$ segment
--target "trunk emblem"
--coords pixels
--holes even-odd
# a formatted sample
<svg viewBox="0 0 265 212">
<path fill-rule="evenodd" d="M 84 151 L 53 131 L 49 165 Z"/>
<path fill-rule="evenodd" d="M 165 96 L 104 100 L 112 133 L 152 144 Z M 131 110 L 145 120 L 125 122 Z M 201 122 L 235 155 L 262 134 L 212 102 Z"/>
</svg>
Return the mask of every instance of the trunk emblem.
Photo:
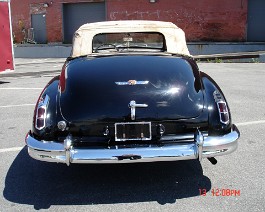
<svg viewBox="0 0 265 212">
<path fill-rule="evenodd" d="M 129 80 L 128 83 L 130 85 L 135 85 L 137 81 L 135 80 Z"/>
<path fill-rule="evenodd" d="M 131 101 L 130 102 L 128 106 L 131 110 L 131 120 L 135 120 L 136 107 L 148 107 L 148 105 L 146 104 L 135 104 L 137 103 L 133 100 Z"/>
<path fill-rule="evenodd" d="M 115 84 L 120 85 L 131 85 L 129 86 L 136 85 L 146 85 L 150 82 L 148 81 L 139 81 L 133 80 L 129 80 L 126 82 L 115 82 Z"/>
</svg>

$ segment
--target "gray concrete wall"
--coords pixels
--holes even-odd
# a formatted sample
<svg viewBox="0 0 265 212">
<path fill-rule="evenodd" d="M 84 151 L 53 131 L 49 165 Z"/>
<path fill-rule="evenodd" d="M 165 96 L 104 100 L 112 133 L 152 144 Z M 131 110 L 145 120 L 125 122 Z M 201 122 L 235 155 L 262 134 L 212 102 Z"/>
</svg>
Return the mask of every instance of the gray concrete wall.
<svg viewBox="0 0 265 212">
<path fill-rule="evenodd" d="M 238 52 L 261 51 L 265 51 L 265 42 L 261 43 L 188 43 L 188 47 L 192 55 L 207 55 L 211 54 L 232 53 Z M 14 54 L 15 58 L 65 58 L 70 56 L 71 50 L 71 45 L 34 45 L 30 44 L 26 45 L 25 44 L 21 45 L 16 45 L 14 48 Z M 265 62 L 265 56 L 261 55 L 259 59 L 258 58 L 259 62 Z M 251 58 L 246 60 L 236 60 L 238 61 L 251 62 Z"/>
<path fill-rule="evenodd" d="M 265 51 L 265 44 L 264 42 L 256 43 L 245 42 L 243 43 L 222 43 L 224 42 L 216 43 L 207 43 L 201 42 L 203 43 L 188 43 L 188 47 L 191 54 L 194 55 L 207 55 L 212 54 L 231 53 L 241 52 L 258 51 Z"/>
<path fill-rule="evenodd" d="M 69 45 L 47 45 L 29 44 L 27 45 L 18 45 L 14 46 L 14 57 L 17 58 L 65 58 L 70 56 L 71 50 L 71 46 Z"/>
</svg>

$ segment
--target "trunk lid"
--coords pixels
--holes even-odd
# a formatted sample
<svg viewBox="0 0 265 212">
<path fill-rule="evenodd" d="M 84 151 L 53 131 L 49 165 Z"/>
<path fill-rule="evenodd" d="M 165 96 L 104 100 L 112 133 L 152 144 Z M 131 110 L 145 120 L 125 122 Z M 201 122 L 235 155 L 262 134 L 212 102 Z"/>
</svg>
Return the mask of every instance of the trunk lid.
<svg viewBox="0 0 265 212">
<path fill-rule="evenodd" d="M 170 56 L 111 56 L 96 58 L 81 58 L 70 61 L 65 71 L 65 76 L 61 75 L 60 84 L 64 84 L 64 87 L 60 94 L 59 99 L 60 109 L 63 116 L 69 122 L 75 123 L 116 122 L 131 121 L 132 109 L 127 105 L 134 100 L 136 104 L 144 104 L 148 107 L 135 107 L 135 121 L 144 121 L 189 119 L 198 117 L 201 113 L 203 108 L 203 96 L 198 71 L 193 69 L 187 60 Z"/>
</svg>

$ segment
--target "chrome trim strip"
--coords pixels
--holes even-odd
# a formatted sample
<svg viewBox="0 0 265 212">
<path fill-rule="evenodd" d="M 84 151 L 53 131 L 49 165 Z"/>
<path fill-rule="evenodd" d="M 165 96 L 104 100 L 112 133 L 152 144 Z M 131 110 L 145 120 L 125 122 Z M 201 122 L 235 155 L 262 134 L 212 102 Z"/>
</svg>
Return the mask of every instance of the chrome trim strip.
<svg viewBox="0 0 265 212">
<path fill-rule="evenodd" d="M 236 126 L 233 126 L 231 132 L 222 136 L 209 136 L 204 138 L 203 145 L 201 145 L 201 135 L 198 130 L 196 135 L 194 136 L 194 140 L 198 140 L 191 143 L 181 143 L 167 144 L 162 146 L 152 145 L 145 147 L 127 148 L 123 148 L 122 145 L 111 148 L 102 148 L 92 149 L 76 148 L 72 146 L 71 138 L 70 134 L 66 139 L 64 144 L 51 141 L 41 141 L 37 140 L 28 134 L 26 138 L 26 143 L 28 147 L 28 152 L 31 157 L 35 159 L 44 161 L 66 163 L 66 164 L 75 163 L 119 163 L 142 162 L 167 161 L 171 161 L 197 159 L 218 156 L 228 154 L 236 150 L 238 143 L 237 139 L 241 136 Z"/>
<path fill-rule="evenodd" d="M 132 84 L 132 80 L 128 80 L 130 81 L 124 82 L 115 82 L 116 85 L 145 85 L 149 84 L 149 81 L 139 81 L 133 80 L 134 81 Z"/>
<path fill-rule="evenodd" d="M 64 146 L 66 159 L 66 163 L 69 167 L 70 163 L 71 162 L 72 162 L 71 156 L 71 152 L 73 143 L 73 140 L 71 135 L 68 135 L 64 141 Z"/>
<path fill-rule="evenodd" d="M 203 150 L 204 138 L 202 134 L 199 130 L 200 129 L 197 129 L 194 136 L 194 139 L 196 143 L 198 151 L 198 160 L 201 161 L 202 159 Z"/>
</svg>

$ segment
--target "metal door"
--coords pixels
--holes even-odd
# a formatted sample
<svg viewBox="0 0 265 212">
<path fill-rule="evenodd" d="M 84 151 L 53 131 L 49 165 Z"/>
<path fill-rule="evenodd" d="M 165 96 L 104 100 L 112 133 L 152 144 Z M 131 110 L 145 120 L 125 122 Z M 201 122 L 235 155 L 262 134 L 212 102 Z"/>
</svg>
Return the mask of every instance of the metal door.
<svg viewBox="0 0 265 212">
<path fill-rule="evenodd" d="M 34 34 L 34 40 L 38 43 L 42 43 L 40 44 L 47 43 L 47 39 L 46 22 L 46 14 L 34 14 L 32 15 L 31 16 L 31 22 Z"/>
<path fill-rule="evenodd" d="M 264 42 L 265 40 L 265 1 L 263 0 L 248 0 L 248 18 L 247 37 L 247 41 L 257 42 L 262 41 Z"/>
<path fill-rule="evenodd" d="M 79 3 L 65 3 L 63 6 L 63 20 L 64 42 L 67 43 L 72 43 L 72 40 L 73 34 L 82 24 L 101 21 L 105 21 L 105 2 L 103 1 L 101 2 Z"/>
</svg>

